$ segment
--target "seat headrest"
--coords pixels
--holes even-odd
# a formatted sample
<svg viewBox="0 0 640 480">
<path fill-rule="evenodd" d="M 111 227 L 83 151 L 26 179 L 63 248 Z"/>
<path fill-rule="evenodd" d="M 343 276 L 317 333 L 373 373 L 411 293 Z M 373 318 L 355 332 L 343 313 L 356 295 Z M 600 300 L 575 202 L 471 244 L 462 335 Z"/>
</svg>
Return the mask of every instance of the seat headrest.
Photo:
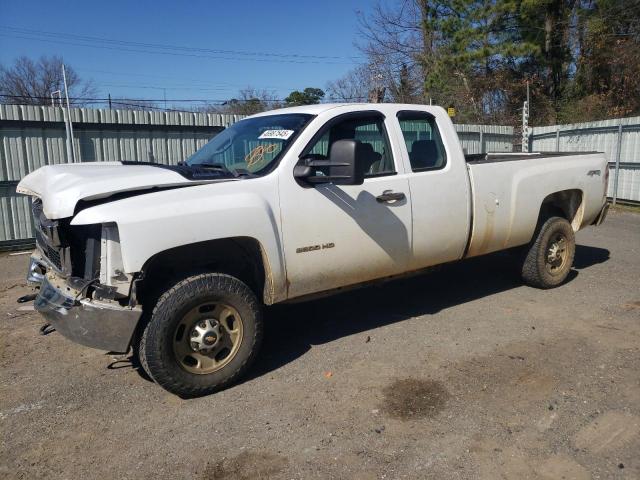
<svg viewBox="0 0 640 480">
<path fill-rule="evenodd" d="M 419 168 L 432 167 L 436 166 L 438 159 L 438 153 L 436 143 L 434 140 L 427 139 L 429 140 L 417 140 L 412 143 L 411 151 L 409 155 L 411 163 L 414 168 Z"/>
<path fill-rule="evenodd" d="M 359 142 L 359 147 L 362 160 L 362 165 L 365 172 L 366 173 L 370 172 L 371 167 L 377 162 L 381 159 L 381 155 L 374 150 L 373 146 L 369 143 Z"/>
<path fill-rule="evenodd" d="M 359 141 L 361 150 L 363 155 L 367 155 L 367 156 L 371 155 L 376 154 L 376 153 L 373 147 L 370 143 L 366 143 L 362 142 Z"/>
</svg>

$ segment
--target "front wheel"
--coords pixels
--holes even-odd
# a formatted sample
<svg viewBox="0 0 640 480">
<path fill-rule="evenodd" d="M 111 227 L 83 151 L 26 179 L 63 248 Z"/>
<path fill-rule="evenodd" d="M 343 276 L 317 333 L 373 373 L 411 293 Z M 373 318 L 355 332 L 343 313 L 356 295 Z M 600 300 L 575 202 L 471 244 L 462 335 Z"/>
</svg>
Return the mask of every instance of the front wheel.
<svg viewBox="0 0 640 480">
<path fill-rule="evenodd" d="M 151 319 L 142 332 L 139 349 L 141 364 L 154 380 L 166 390 L 184 397 L 192 397 L 205 395 L 229 386 L 243 375 L 257 355 L 262 338 L 263 328 L 260 306 L 256 297 L 249 287 L 235 277 L 222 274 L 202 274 L 190 277 L 178 283 L 162 295 L 155 306 Z"/>
<path fill-rule="evenodd" d="M 522 267 L 522 278 L 527 284 L 539 288 L 548 289 L 559 285 L 565 281 L 571 269 L 575 253 L 575 238 L 573 230 L 570 224 L 566 219 L 559 217 L 550 217 L 542 225 L 528 251 Z"/>
</svg>

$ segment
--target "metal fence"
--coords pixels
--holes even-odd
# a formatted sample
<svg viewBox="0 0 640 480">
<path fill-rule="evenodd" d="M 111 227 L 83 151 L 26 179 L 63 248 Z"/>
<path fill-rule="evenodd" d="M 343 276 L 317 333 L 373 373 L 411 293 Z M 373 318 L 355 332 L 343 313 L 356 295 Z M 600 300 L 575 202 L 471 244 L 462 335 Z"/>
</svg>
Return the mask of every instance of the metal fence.
<svg viewBox="0 0 640 480">
<path fill-rule="evenodd" d="M 532 128 L 530 138 L 530 151 L 597 151 L 606 153 L 609 161 L 610 171 L 608 194 L 614 201 L 621 200 L 640 202 L 640 117 L 629 117 L 631 118 L 614 119 L 576 124 L 558 125 Z"/>
<path fill-rule="evenodd" d="M 455 127 L 462 146 L 466 153 L 471 154 L 489 152 L 513 152 L 514 128 L 509 126 L 477 125 L 463 124 L 456 124 Z"/>
</svg>

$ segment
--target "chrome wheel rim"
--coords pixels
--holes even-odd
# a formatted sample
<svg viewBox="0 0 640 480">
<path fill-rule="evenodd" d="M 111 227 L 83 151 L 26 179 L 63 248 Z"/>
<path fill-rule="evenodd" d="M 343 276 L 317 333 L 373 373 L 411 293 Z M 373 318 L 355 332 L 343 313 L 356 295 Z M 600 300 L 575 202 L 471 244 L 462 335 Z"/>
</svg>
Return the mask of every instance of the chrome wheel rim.
<svg viewBox="0 0 640 480">
<path fill-rule="evenodd" d="M 560 233 L 555 233 L 549 240 L 545 254 L 545 265 L 548 272 L 553 275 L 557 275 L 563 272 L 567 262 L 567 240 L 564 234 Z"/>
<path fill-rule="evenodd" d="M 242 342 L 243 332 L 243 325 L 242 320 L 236 309 L 224 303 L 211 301 L 201 303 L 185 314 L 174 330 L 173 341 L 173 350 L 175 358 L 181 368 L 192 374 L 209 374 L 219 370 L 229 363 L 236 355 Z"/>
</svg>

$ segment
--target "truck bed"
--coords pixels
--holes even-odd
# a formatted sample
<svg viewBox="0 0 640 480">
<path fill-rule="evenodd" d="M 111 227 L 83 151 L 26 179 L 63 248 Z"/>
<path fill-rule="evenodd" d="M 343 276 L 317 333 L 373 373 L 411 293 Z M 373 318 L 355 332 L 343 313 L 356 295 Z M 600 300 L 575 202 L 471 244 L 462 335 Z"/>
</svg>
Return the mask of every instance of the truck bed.
<svg viewBox="0 0 640 480">
<path fill-rule="evenodd" d="M 470 257 L 527 244 L 532 238 L 543 202 L 553 192 L 571 192 L 576 197 L 573 227 L 574 232 L 591 223 L 600 211 L 606 185 L 607 160 L 605 154 L 588 152 L 572 153 L 561 152 L 541 153 L 490 154 L 466 155 L 472 195 L 472 230 L 466 257 Z"/>
</svg>

